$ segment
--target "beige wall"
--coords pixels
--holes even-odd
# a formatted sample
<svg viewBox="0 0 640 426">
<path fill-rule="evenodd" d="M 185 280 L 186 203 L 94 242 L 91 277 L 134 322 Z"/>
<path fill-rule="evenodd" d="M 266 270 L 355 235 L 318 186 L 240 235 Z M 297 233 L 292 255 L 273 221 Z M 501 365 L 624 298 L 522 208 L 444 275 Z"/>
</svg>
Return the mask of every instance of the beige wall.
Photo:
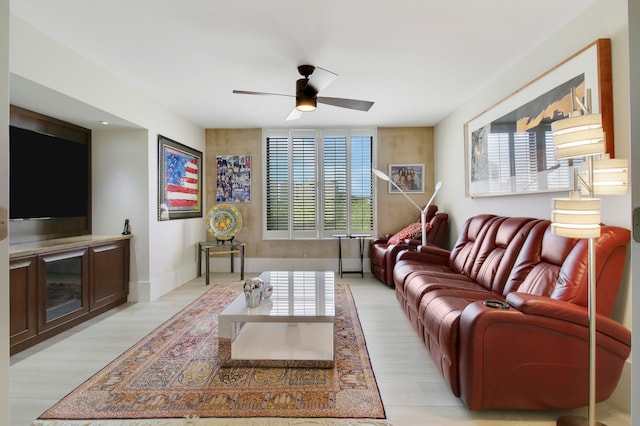
<svg viewBox="0 0 640 426">
<path fill-rule="evenodd" d="M 243 217 L 243 226 L 237 238 L 247 243 L 246 250 L 246 258 L 337 258 L 336 240 L 278 241 L 262 241 L 262 129 L 207 129 L 206 134 L 206 150 L 205 155 L 207 212 L 216 202 L 215 186 L 216 182 L 216 155 L 251 155 L 251 203 L 234 203 Z M 377 167 L 386 172 L 390 163 L 425 163 L 425 182 L 426 194 L 414 194 L 412 198 L 420 205 L 424 204 L 429 198 L 434 185 L 433 178 L 433 128 L 418 127 L 414 128 L 378 128 Z M 377 208 L 379 235 L 399 230 L 416 217 L 419 212 L 401 195 L 388 195 L 386 183 L 378 182 L 377 187 L 379 200 Z M 207 239 L 214 239 L 208 234 Z"/>
<path fill-rule="evenodd" d="M 260 143 L 262 133 L 261 129 L 207 129 L 205 136 L 206 189 L 207 211 L 216 204 L 216 155 L 251 155 L 251 201 L 247 203 L 236 203 L 232 204 L 241 212 L 243 220 L 242 229 L 236 237 L 239 240 L 247 243 L 245 256 L 250 257 L 256 257 L 264 249 L 259 245 L 261 238 L 261 211 L 260 207 L 262 202 L 261 184 L 262 168 L 261 160 L 262 152 Z M 212 235 L 208 233 L 207 240 L 215 240 Z"/>
<path fill-rule="evenodd" d="M 377 168 L 388 174 L 388 164 L 393 163 L 425 164 L 425 193 L 417 193 L 409 195 L 417 205 L 422 206 L 430 199 L 434 186 L 434 133 L 432 127 L 412 127 L 408 128 L 378 128 L 377 135 L 378 140 L 377 159 Z M 377 186 L 377 209 L 378 235 L 396 232 L 418 217 L 419 212 L 402 194 L 388 193 L 388 183 L 378 179 Z"/>
</svg>

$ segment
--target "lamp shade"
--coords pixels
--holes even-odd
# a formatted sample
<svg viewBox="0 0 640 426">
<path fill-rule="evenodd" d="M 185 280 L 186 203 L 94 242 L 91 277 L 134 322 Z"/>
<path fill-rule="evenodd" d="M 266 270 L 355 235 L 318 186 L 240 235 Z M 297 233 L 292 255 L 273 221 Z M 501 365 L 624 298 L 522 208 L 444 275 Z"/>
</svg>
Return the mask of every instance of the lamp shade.
<svg viewBox="0 0 640 426">
<path fill-rule="evenodd" d="M 316 110 L 317 104 L 317 100 L 316 96 L 317 92 L 309 86 L 309 80 L 305 78 L 297 80 L 296 85 L 296 109 L 303 112 L 311 112 Z"/>
<path fill-rule="evenodd" d="M 593 179 L 592 186 L 594 194 L 601 195 L 624 195 L 628 192 L 629 180 L 629 163 L 628 159 L 616 159 L 605 158 L 593 161 Z M 582 177 L 588 175 L 588 164 L 583 162 L 581 173 Z"/>
<path fill-rule="evenodd" d="M 552 132 L 556 159 L 563 159 L 595 155 L 604 153 L 604 134 L 602 128 L 602 120 L 600 114 L 586 114 L 555 121 L 551 123 Z"/>
<path fill-rule="evenodd" d="M 600 199 L 594 198 L 557 198 L 553 200 L 553 207 L 551 221 L 552 233 L 559 236 L 575 238 L 596 238 L 600 236 Z"/>
</svg>

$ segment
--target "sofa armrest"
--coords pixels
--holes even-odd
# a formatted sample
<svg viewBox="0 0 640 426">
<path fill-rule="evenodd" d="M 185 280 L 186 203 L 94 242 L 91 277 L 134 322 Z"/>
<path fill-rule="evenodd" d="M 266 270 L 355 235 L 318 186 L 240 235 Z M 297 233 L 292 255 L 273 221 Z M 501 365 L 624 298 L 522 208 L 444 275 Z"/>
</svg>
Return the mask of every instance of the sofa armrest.
<svg viewBox="0 0 640 426">
<path fill-rule="evenodd" d="M 409 247 L 411 249 L 417 249 L 417 247 L 421 245 L 421 240 L 408 238 L 403 241 L 403 243 L 404 245 Z"/>
<path fill-rule="evenodd" d="M 387 244 L 390 237 L 384 236 L 386 237 L 381 237 L 372 239 L 370 243 L 370 245 L 381 244 Z"/>
<path fill-rule="evenodd" d="M 448 259 L 450 255 L 450 250 L 445 249 L 435 245 L 427 243 L 427 245 L 419 245 L 417 251 L 421 253 L 437 256 Z"/>
<path fill-rule="evenodd" d="M 507 295 L 506 301 L 513 307 L 524 314 L 543 316 L 573 323 L 585 327 L 589 327 L 589 322 L 588 313 L 586 309 L 575 304 L 562 301 L 555 300 L 548 297 L 522 293 L 514 292 Z M 596 328 L 599 333 L 605 334 L 622 342 L 630 342 L 631 336 L 630 331 L 612 319 L 597 313 L 596 318 Z"/>
<path fill-rule="evenodd" d="M 427 264 L 449 265 L 449 252 L 450 251 L 433 246 L 416 246 L 415 251 L 411 250 L 407 250 L 401 251 L 397 254 L 396 261 L 407 260 Z"/>
<path fill-rule="evenodd" d="M 407 239 L 405 242 L 398 244 L 389 244 L 386 251 L 387 255 L 387 269 L 390 273 L 390 277 L 393 278 L 391 274 L 397 260 L 398 254 L 407 251 L 415 251 L 420 242 L 419 241 Z"/>
<path fill-rule="evenodd" d="M 574 309 L 571 303 L 521 293 L 507 297 L 508 309 L 498 309 L 486 306 L 480 301 L 469 304 L 462 312 L 459 325 L 459 376 L 461 397 L 471 410 L 495 408 L 532 409 L 576 408 L 584 405 L 588 398 L 587 387 L 581 385 L 588 375 L 589 349 L 589 328 L 585 308 Z M 597 320 L 596 357 L 598 376 L 596 398 L 598 402 L 607 399 L 616 387 L 624 364 L 631 350 L 631 333 L 624 326 L 600 315 Z"/>
</svg>

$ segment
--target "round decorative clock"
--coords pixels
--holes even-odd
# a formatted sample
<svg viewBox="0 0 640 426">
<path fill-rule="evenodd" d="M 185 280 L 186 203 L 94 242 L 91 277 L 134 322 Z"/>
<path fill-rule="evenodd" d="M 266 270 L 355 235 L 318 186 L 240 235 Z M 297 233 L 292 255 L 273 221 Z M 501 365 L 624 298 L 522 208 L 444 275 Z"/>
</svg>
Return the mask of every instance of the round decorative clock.
<svg viewBox="0 0 640 426">
<path fill-rule="evenodd" d="M 228 204 L 218 204 L 210 209 L 206 218 L 207 230 L 218 240 L 232 240 L 242 227 L 242 216 L 236 207 Z"/>
</svg>

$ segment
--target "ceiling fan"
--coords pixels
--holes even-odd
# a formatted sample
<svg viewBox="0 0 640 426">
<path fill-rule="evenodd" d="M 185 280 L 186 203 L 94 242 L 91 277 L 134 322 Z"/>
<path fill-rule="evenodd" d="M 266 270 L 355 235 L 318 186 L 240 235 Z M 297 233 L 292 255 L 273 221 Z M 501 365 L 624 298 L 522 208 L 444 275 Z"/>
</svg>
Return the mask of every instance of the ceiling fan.
<svg viewBox="0 0 640 426">
<path fill-rule="evenodd" d="M 318 96 L 318 93 L 326 88 L 337 76 L 337 74 L 322 68 L 311 65 L 299 65 L 298 72 L 304 77 L 296 81 L 296 94 L 294 95 L 239 90 L 233 90 L 233 94 L 262 95 L 296 97 L 296 106 L 287 117 L 287 121 L 300 118 L 303 112 L 309 112 L 314 111 L 319 103 L 350 109 L 362 111 L 368 111 L 375 102 L 341 98 Z"/>
</svg>

